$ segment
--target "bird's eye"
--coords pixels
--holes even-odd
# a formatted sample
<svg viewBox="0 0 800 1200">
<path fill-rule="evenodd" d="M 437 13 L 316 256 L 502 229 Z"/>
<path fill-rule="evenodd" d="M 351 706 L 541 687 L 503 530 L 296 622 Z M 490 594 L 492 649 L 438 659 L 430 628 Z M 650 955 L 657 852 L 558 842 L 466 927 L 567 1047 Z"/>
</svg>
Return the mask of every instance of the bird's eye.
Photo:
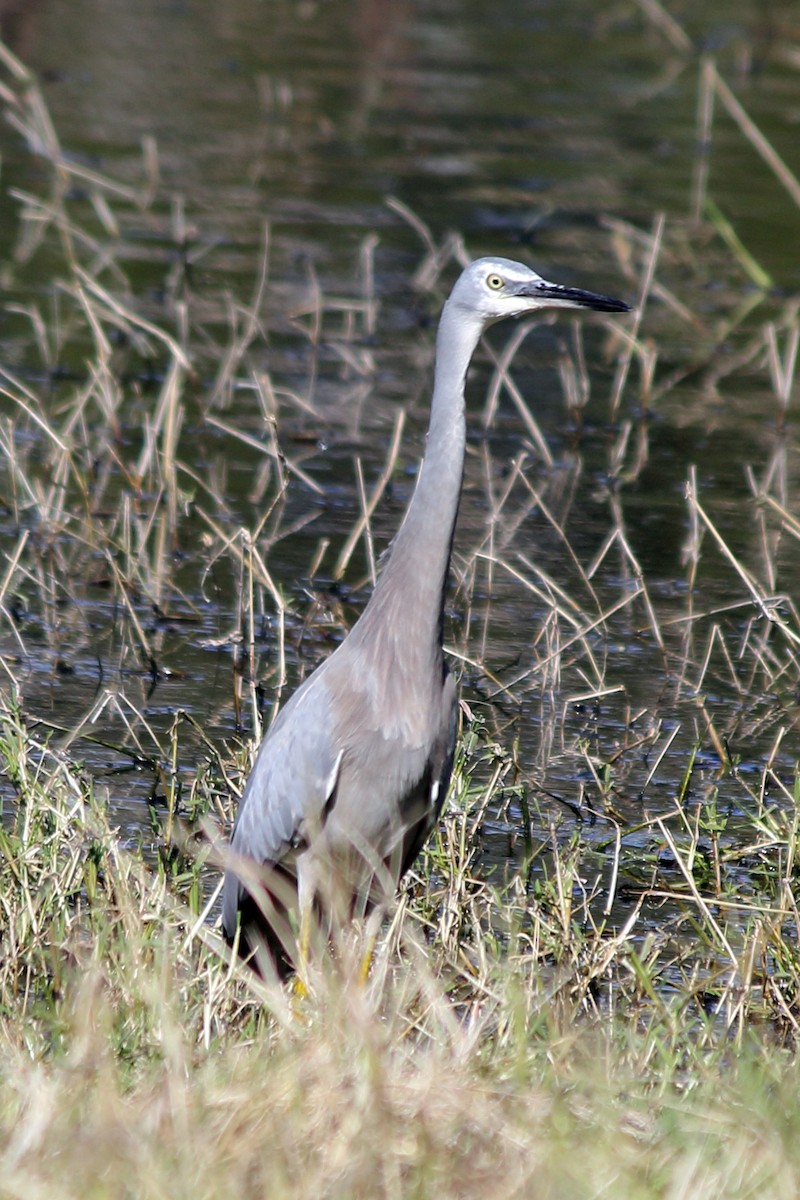
<svg viewBox="0 0 800 1200">
<path fill-rule="evenodd" d="M 488 287 L 493 290 L 500 290 L 504 285 L 504 280 L 499 274 L 490 274 L 487 278 L 486 282 Z"/>
</svg>

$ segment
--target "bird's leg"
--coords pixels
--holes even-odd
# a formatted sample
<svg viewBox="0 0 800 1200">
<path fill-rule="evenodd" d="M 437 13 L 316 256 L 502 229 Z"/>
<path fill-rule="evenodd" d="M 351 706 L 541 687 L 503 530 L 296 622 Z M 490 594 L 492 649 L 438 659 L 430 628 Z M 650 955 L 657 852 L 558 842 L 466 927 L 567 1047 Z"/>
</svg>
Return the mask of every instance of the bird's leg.
<svg viewBox="0 0 800 1200">
<path fill-rule="evenodd" d="M 377 943 L 384 920 L 393 904 L 397 889 L 397 884 L 402 872 L 402 842 L 398 842 L 393 851 L 385 861 L 371 861 L 373 875 L 365 896 L 364 907 L 361 912 L 365 914 L 365 936 L 366 946 L 362 956 L 358 976 L 358 985 L 365 985 L 370 973 Z"/>
<path fill-rule="evenodd" d="M 364 987 L 369 976 L 380 931 L 386 912 L 385 904 L 380 903 L 375 905 L 366 920 L 366 932 L 365 936 L 366 946 L 362 956 L 358 974 L 358 984 Z"/>
<path fill-rule="evenodd" d="M 304 999 L 309 993 L 308 979 L 308 967 L 310 960 L 311 937 L 313 916 L 313 903 L 301 906 L 295 984 L 295 993 Z"/>
<path fill-rule="evenodd" d="M 317 873 L 312 857 L 307 853 L 298 860 L 297 879 L 297 898 L 299 913 L 299 926 L 297 944 L 295 992 L 299 995 L 305 997 L 309 991 L 308 967 L 310 962 L 312 937 L 315 921 L 315 901 L 317 893 Z"/>
</svg>

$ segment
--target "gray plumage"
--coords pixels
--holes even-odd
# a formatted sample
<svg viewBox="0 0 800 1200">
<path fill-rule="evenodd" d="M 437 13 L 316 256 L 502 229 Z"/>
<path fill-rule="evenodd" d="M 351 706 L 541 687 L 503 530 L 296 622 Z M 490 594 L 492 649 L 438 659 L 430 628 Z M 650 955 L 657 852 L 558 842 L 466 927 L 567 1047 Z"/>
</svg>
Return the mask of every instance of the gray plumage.
<svg viewBox="0 0 800 1200">
<path fill-rule="evenodd" d="M 435 379 L 426 452 L 412 500 L 366 608 L 344 641 L 293 694 L 264 737 L 244 792 L 233 832 L 223 897 L 223 930 L 232 942 L 241 923 L 240 948 L 246 954 L 263 941 L 278 962 L 290 963 L 294 955 L 289 915 L 294 907 L 308 914 L 313 905 L 326 912 L 329 923 L 388 899 L 438 819 L 450 778 L 457 727 L 457 691 L 444 659 L 442 643 L 443 606 L 462 480 L 466 434 L 464 389 L 469 362 L 482 332 L 494 322 L 545 307 L 581 308 L 620 313 L 629 306 L 609 297 L 548 283 L 525 265 L 501 258 L 484 258 L 470 264 L 460 275 L 443 309 L 437 337 Z"/>
</svg>

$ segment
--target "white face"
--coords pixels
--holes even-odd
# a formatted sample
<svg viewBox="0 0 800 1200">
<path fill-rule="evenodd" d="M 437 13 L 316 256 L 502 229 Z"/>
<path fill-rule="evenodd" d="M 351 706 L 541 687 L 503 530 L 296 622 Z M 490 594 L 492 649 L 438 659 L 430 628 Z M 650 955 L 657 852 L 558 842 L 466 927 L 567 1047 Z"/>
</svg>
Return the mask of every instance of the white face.
<svg viewBox="0 0 800 1200">
<path fill-rule="evenodd" d="M 612 298 L 583 290 L 550 283 L 524 264 L 503 258 L 482 258 L 470 264 L 462 273 L 453 289 L 450 302 L 464 311 L 464 315 L 479 321 L 485 326 L 508 317 L 514 317 L 543 308 L 590 309 L 609 312 L 622 312 L 627 310 L 627 305 Z"/>
<path fill-rule="evenodd" d="M 474 305 L 485 321 L 490 321 L 512 316 L 518 316 L 541 306 L 535 295 L 527 294 L 546 284 L 541 277 L 525 265 L 505 259 L 481 259 L 467 267 Z"/>
</svg>

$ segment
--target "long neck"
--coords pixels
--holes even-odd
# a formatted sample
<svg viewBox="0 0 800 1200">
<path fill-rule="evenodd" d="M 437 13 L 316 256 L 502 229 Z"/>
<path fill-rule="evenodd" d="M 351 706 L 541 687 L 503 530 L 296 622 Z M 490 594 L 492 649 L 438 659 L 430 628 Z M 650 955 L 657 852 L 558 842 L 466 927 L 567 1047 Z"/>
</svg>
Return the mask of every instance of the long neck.
<svg viewBox="0 0 800 1200">
<path fill-rule="evenodd" d="M 412 500 L 391 547 L 390 556 L 359 624 L 365 634 L 372 628 L 393 628 L 399 638 L 406 634 L 415 644 L 440 653 L 443 607 L 453 537 L 462 484 L 466 436 L 464 391 L 467 369 L 481 331 L 478 323 L 469 321 L 448 303 L 443 310 L 437 337 L 435 379 L 426 451 Z"/>
</svg>

